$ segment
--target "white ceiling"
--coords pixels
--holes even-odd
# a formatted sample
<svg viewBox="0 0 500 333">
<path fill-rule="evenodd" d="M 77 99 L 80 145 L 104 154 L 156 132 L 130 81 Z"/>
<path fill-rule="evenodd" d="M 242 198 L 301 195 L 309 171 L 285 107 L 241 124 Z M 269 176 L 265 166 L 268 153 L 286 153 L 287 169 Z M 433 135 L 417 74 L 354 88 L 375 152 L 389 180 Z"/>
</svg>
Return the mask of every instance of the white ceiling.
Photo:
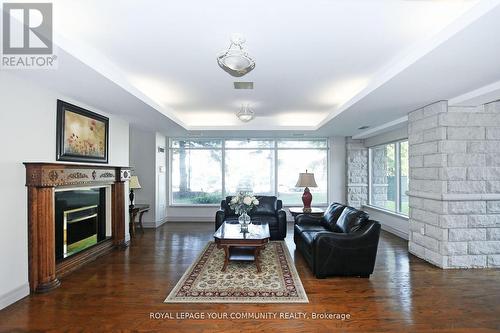
<svg viewBox="0 0 500 333">
<path fill-rule="evenodd" d="M 261 131 L 278 130 L 282 133 L 313 131 L 321 135 L 353 135 L 361 125 L 376 126 L 398 118 L 414 109 L 439 99 L 448 99 L 500 80 L 500 39 L 495 37 L 500 29 L 500 1 L 421 0 L 269 1 L 242 1 L 226 0 L 202 1 L 141 1 L 55 0 L 54 5 L 55 41 L 59 48 L 59 69 L 54 71 L 24 72 L 18 74 L 37 80 L 74 98 L 109 112 L 122 114 L 138 125 L 165 132 L 250 130 Z M 256 59 L 256 69 L 242 78 L 234 78 L 219 68 L 215 56 L 229 45 L 230 34 L 240 32 L 247 38 L 248 53 Z M 246 124 L 239 121 L 234 115 L 242 103 L 250 103 L 256 113 L 256 119 Z M 254 91 L 233 89 L 233 81 L 254 81 Z"/>
</svg>

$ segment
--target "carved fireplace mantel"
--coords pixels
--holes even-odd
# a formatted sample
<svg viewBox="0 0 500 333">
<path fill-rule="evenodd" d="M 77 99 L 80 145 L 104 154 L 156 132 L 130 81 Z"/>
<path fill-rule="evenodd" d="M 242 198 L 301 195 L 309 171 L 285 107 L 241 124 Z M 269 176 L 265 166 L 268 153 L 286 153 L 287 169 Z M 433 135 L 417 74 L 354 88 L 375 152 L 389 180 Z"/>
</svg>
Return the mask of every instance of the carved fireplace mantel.
<svg viewBox="0 0 500 333">
<path fill-rule="evenodd" d="M 130 179 L 130 167 L 117 167 L 106 165 L 94 165 L 47 163 L 24 163 L 26 168 L 26 185 L 28 189 L 28 228 L 29 250 L 29 275 L 30 289 L 34 292 L 44 292 L 52 290 L 60 285 L 59 277 L 79 267 L 114 248 L 122 248 L 127 246 L 125 239 L 125 216 L 126 212 L 124 183 Z M 56 188 L 61 187 L 96 186 L 102 186 L 111 184 L 111 210 L 112 214 L 111 229 L 111 239 L 73 256 L 56 265 L 55 254 L 55 234 L 54 193 Z"/>
</svg>

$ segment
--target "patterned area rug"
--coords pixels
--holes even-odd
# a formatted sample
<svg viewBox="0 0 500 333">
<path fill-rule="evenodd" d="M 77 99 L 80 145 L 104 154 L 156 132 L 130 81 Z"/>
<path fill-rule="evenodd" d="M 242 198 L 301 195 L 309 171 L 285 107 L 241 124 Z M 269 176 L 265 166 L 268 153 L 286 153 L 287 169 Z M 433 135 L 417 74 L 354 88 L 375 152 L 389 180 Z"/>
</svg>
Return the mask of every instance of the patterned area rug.
<svg viewBox="0 0 500 333">
<path fill-rule="evenodd" d="M 225 273 L 221 271 L 224 261 L 224 251 L 217 248 L 215 242 L 209 242 L 198 258 L 185 273 L 166 299 L 164 303 L 308 303 L 308 299 L 285 243 L 281 241 L 272 241 L 260 253 L 261 273 L 257 273 L 255 264 L 251 262 L 230 261 Z"/>
</svg>

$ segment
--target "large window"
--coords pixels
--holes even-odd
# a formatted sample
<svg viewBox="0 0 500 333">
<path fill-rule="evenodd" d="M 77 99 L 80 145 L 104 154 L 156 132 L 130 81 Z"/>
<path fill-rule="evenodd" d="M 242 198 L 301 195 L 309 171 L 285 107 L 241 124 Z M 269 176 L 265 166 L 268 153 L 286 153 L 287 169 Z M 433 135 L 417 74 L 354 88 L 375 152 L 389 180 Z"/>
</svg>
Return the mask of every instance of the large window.
<svg viewBox="0 0 500 333">
<path fill-rule="evenodd" d="M 222 140 L 195 141 L 187 140 L 176 140 L 171 142 L 170 150 L 171 166 L 171 202 L 179 204 L 213 204 L 219 202 L 222 196 Z"/>
<path fill-rule="evenodd" d="M 311 188 L 314 198 L 315 205 L 328 203 L 327 196 L 328 150 L 327 140 L 323 139 L 307 140 L 284 140 L 244 139 L 210 140 L 170 139 L 171 185 L 171 205 L 186 205 L 217 204 L 227 195 L 232 195 L 240 191 L 250 191 L 256 194 L 267 195 L 275 195 L 282 199 L 285 205 L 301 204 L 301 196 L 304 188 L 295 188 L 299 173 L 307 171 L 314 173 L 318 188 Z"/>
<path fill-rule="evenodd" d="M 399 141 L 370 148 L 370 184 L 369 199 L 371 205 L 402 214 L 408 215 L 408 198 L 406 194 L 408 186 L 408 141 Z"/>
<path fill-rule="evenodd" d="M 284 205 L 297 204 L 301 202 L 301 195 L 304 189 L 295 187 L 299 173 L 305 171 L 314 173 L 316 182 L 318 187 L 314 188 L 310 188 L 313 198 L 314 204 L 323 203 L 327 203 L 327 150 L 326 152 L 327 145 L 326 141 L 280 141 L 278 144 L 278 197 L 283 200 Z"/>
</svg>

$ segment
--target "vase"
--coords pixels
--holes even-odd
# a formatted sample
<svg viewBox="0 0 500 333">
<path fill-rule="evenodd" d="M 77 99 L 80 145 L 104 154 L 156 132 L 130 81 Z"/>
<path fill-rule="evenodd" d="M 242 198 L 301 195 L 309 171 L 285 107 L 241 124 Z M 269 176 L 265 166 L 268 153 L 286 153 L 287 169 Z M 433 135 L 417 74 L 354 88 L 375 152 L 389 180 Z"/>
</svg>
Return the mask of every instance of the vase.
<svg viewBox="0 0 500 333">
<path fill-rule="evenodd" d="M 251 220 L 250 216 L 245 212 L 244 212 L 242 213 L 241 213 L 238 219 L 239 223 L 241 227 L 241 231 L 244 232 L 248 232 L 248 225 L 250 224 Z"/>
</svg>

